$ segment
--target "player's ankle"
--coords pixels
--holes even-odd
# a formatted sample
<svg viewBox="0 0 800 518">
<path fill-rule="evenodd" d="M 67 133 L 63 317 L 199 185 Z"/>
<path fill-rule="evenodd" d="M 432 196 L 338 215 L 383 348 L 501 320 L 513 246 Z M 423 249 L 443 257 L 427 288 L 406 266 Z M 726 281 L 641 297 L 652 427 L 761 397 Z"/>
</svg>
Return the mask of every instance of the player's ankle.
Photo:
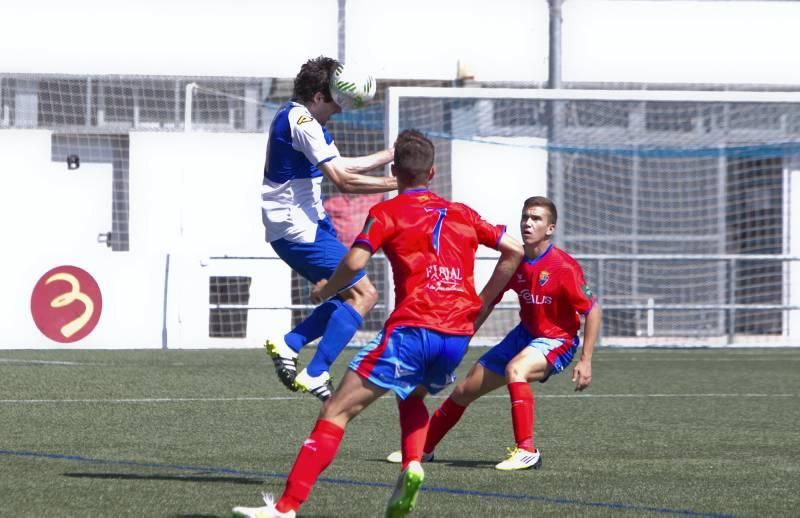
<svg viewBox="0 0 800 518">
<path fill-rule="evenodd" d="M 517 448 L 523 450 L 530 452 L 535 452 L 536 450 L 533 446 L 533 445 L 532 441 L 522 441 L 518 443 L 517 444 Z"/>
<path fill-rule="evenodd" d="M 276 504 L 276 508 L 279 512 L 284 513 L 288 512 L 293 511 L 297 512 L 301 504 L 299 501 L 292 497 L 287 495 L 283 495 Z"/>
</svg>

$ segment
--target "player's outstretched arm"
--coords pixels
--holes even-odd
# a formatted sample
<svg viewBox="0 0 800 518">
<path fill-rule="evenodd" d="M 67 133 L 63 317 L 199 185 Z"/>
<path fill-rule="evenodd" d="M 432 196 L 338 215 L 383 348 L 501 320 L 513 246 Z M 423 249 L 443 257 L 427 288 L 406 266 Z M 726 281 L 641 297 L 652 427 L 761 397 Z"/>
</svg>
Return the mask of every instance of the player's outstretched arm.
<svg viewBox="0 0 800 518">
<path fill-rule="evenodd" d="M 361 194 L 386 192 L 397 189 L 397 182 L 394 176 L 369 176 L 364 173 L 386 165 L 394 159 L 394 149 L 390 148 L 370 155 L 359 157 L 338 157 L 319 165 L 319 169 L 334 183 L 339 191 L 346 193 L 361 193 Z"/>
<path fill-rule="evenodd" d="M 372 254 L 367 248 L 358 245 L 354 245 L 340 262 L 332 276 L 326 281 L 321 281 L 313 288 L 310 296 L 312 303 L 319 304 L 329 298 L 334 296 L 343 288 L 349 284 L 358 271 L 362 270 L 367 264 Z"/>
<path fill-rule="evenodd" d="M 573 369 L 572 381 L 575 382 L 575 391 L 581 391 L 588 387 L 591 382 L 592 376 L 592 370 L 591 363 L 594 347 L 598 337 L 601 324 L 601 316 L 602 312 L 599 303 L 595 303 L 585 318 L 584 332 L 582 350 L 580 358 Z"/>
<path fill-rule="evenodd" d="M 475 329 L 475 334 L 478 331 L 488 317 L 492 312 L 495 306 L 493 305 L 484 303 L 477 317 L 474 325 Z"/>
<path fill-rule="evenodd" d="M 479 318 L 485 319 L 491 311 L 489 307 L 505 288 L 524 256 L 524 250 L 521 243 L 514 238 L 507 234 L 503 234 L 498 245 L 498 250 L 501 254 L 497 262 L 492 275 L 483 289 L 480 294 L 483 305 Z M 483 320 L 479 320 L 476 324 L 482 324 Z"/>
</svg>

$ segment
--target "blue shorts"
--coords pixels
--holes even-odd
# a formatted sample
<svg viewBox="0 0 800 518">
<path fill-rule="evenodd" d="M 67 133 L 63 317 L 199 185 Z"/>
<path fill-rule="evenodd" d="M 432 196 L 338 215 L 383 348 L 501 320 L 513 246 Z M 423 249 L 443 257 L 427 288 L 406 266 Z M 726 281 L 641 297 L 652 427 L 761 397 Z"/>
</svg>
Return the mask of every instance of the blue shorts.
<svg viewBox="0 0 800 518">
<path fill-rule="evenodd" d="M 482 355 L 478 362 L 487 369 L 505 378 L 506 367 L 511 360 L 526 347 L 532 347 L 538 350 L 544 355 L 551 367 L 551 372 L 541 382 L 546 382 L 550 375 L 562 372 L 572 360 L 579 345 L 579 339 L 576 335 L 572 340 L 541 338 L 534 337 L 525 329 L 523 325 L 519 324 L 498 344 Z"/>
<path fill-rule="evenodd" d="M 329 218 L 325 218 L 319 221 L 314 243 L 304 243 L 292 242 L 282 238 L 271 242 L 272 247 L 280 258 L 299 274 L 313 283 L 330 278 L 341 260 L 346 254 L 348 250 L 336 237 L 336 232 Z M 367 274 L 362 269 L 353 278 L 346 288 L 351 287 Z"/>
<path fill-rule="evenodd" d="M 411 327 L 397 327 L 388 331 L 384 329 L 368 344 L 357 353 L 349 364 L 349 368 L 376 385 L 392 391 L 401 399 L 406 399 L 418 385 L 423 385 L 431 395 L 437 393 L 455 381 L 455 370 L 466 352 L 471 336 L 451 335 L 423 328 Z"/>
</svg>

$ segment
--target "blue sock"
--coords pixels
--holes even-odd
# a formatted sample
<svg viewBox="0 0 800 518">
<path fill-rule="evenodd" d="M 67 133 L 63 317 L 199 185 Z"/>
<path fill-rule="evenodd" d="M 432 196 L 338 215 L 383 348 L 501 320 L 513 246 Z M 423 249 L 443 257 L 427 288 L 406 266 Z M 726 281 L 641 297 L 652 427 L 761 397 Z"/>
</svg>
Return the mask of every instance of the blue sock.
<svg viewBox="0 0 800 518">
<path fill-rule="evenodd" d="M 334 311 L 343 305 L 343 301 L 337 298 L 333 298 L 320 305 L 304 320 L 290 332 L 283 337 L 285 342 L 293 351 L 298 352 L 308 343 L 322 336 Z"/>
<path fill-rule="evenodd" d="M 319 376 L 322 372 L 327 371 L 347 344 L 348 344 L 363 321 L 362 316 L 350 305 L 342 302 L 342 305 L 333 312 L 320 342 L 316 353 L 307 367 L 308 374 L 312 376 Z"/>
</svg>

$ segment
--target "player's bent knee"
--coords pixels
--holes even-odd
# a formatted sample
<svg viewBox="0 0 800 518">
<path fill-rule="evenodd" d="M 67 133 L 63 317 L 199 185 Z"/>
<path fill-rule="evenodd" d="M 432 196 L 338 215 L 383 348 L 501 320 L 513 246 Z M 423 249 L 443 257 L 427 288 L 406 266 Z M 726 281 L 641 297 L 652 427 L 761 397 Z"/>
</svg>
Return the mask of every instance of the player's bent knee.
<svg viewBox="0 0 800 518">
<path fill-rule="evenodd" d="M 457 404 L 460 406 L 465 407 L 472 403 L 476 399 L 481 395 L 477 392 L 471 391 L 467 386 L 467 384 L 458 384 L 454 389 L 449 397 Z"/>
<path fill-rule="evenodd" d="M 378 299 L 378 291 L 371 282 L 367 279 L 365 283 L 363 295 L 366 303 L 367 303 L 372 307 L 377 303 Z"/>
<path fill-rule="evenodd" d="M 367 277 L 364 277 L 355 285 L 343 293 L 344 298 L 349 301 L 352 305 L 365 310 L 365 312 L 370 310 L 374 307 L 378 300 L 378 294 L 377 290 Z"/>
<path fill-rule="evenodd" d="M 370 309 L 376 305 L 378 301 L 378 292 L 370 282 L 369 289 L 365 291 L 364 297 L 364 301 L 365 305 L 368 305 Z"/>
<path fill-rule="evenodd" d="M 505 373 L 507 382 L 514 382 L 527 381 L 527 374 L 526 370 L 522 366 L 517 363 L 511 362 L 506 367 Z"/>
<path fill-rule="evenodd" d="M 424 386 L 420 385 L 415 388 L 415 389 L 409 397 L 415 397 L 420 399 L 424 399 L 428 394 L 427 390 Z"/>
<path fill-rule="evenodd" d="M 330 397 L 328 400 L 324 402 L 320 411 L 319 418 L 333 423 L 343 428 L 347 425 L 352 418 L 355 417 L 349 409 L 342 408 L 341 404 Z"/>
</svg>

